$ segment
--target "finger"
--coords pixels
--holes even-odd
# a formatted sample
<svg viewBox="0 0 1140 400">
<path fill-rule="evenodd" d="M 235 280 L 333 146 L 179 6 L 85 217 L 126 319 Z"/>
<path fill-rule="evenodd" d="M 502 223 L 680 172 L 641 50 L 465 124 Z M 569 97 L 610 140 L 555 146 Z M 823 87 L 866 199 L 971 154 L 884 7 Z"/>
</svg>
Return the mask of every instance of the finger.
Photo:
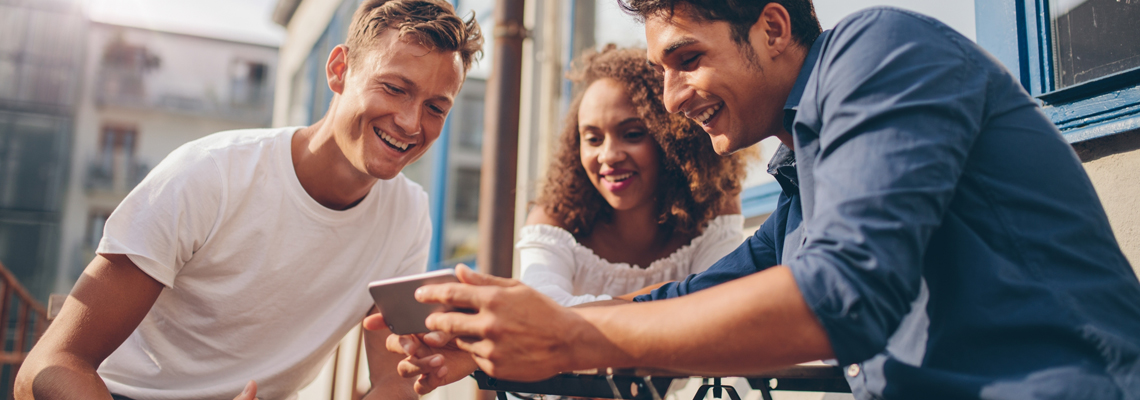
<svg viewBox="0 0 1140 400">
<path fill-rule="evenodd" d="M 453 336 L 445 332 L 434 331 L 426 334 L 420 339 L 429 346 L 437 348 L 446 346 L 453 338 Z"/>
<path fill-rule="evenodd" d="M 457 347 L 461 350 L 471 354 L 476 359 L 484 359 L 489 356 L 489 352 L 491 348 L 490 342 L 478 338 L 466 337 L 458 337 L 455 341 Z"/>
<path fill-rule="evenodd" d="M 425 395 L 446 383 L 446 382 L 441 376 L 433 374 L 428 374 L 426 375 L 421 375 L 416 381 L 414 385 L 414 390 L 421 395 Z M 446 373 L 446 366 L 440 370 Z"/>
<path fill-rule="evenodd" d="M 455 336 L 466 336 L 479 338 L 483 338 L 483 332 L 488 331 L 485 327 L 488 319 L 484 316 L 475 315 L 456 312 L 447 312 L 445 313 L 433 313 L 426 318 L 425 323 L 429 330 L 443 332 Z"/>
<path fill-rule="evenodd" d="M 507 287 L 516 285 L 518 282 L 514 280 L 481 273 L 475 271 L 463 264 L 459 264 L 456 268 L 457 276 L 461 282 L 473 285 L 482 286 L 498 286 Z"/>
<path fill-rule="evenodd" d="M 472 309 L 477 310 L 482 302 L 479 301 L 479 297 L 488 290 L 482 287 L 457 283 L 445 283 L 439 284 L 426 285 L 416 289 L 415 294 L 415 299 L 422 303 L 439 303 L 462 309 Z"/>
<path fill-rule="evenodd" d="M 374 313 L 367 316 L 363 321 L 363 325 L 364 329 L 372 331 L 376 331 L 388 329 L 387 325 L 382 315 L 378 313 Z"/>
<path fill-rule="evenodd" d="M 407 355 L 404 351 L 403 345 L 400 340 L 403 337 L 400 335 L 392 334 L 387 337 L 385 342 L 385 346 L 388 351 L 393 353 Z"/>
<path fill-rule="evenodd" d="M 403 377 L 413 377 L 421 375 L 426 375 L 436 373 L 443 364 L 444 360 L 442 355 L 434 355 L 426 358 L 407 358 L 399 362 L 397 366 L 397 372 Z"/>
<path fill-rule="evenodd" d="M 257 387 L 255 382 L 251 379 L 247 384 L 243 390 L 234 400 L 255 400 L 256 398 Z"/>
</svg>

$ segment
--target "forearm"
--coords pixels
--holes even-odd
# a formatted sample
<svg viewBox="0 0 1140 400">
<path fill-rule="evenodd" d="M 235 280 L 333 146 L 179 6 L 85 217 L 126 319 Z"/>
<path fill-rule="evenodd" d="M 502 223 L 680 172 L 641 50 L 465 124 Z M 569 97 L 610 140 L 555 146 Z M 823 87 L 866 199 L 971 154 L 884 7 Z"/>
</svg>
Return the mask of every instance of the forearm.
<svg viewBox="0 0 1140 400">
<path fill-rule="evenodd" d="M 579 352 L 575 367 L 591 368 L 600 366 L 623 367 L 654 367 L 686 372 L 710 374 L 739 374 L 758 373 L 802 362 L 830 358 L 832 351 L 825 332 L 803 299 L 791 273 L 786 267 L 778 266 L 750 276 L 680 298 L 632 305 L 575 309 L 589 325 L 578 332 L 583 348 L 598 349 L 590 352 Z"/>
<path fill-rule="evenodd" d="M 373 383 L 371 390 L 363 397 L 363 400 L 400 399 L 419 399 L 419 395 L 412 389 L 416 378 L 403 378 L 392 372 L 392 376 Z"/>
<path fill-rule="evenodd" d="M 44 399 L 105 399 L 110 400 L 111 396 L 104 382 L 98 375 L 94 366 L 76 357 L 62 353 L 54 352 L 47 354 L 48 350 L 41 347 L 33 350 L 22 366 L 17 376 L 14 389 L 14 397 L 19 400 Z"/>
</svg>

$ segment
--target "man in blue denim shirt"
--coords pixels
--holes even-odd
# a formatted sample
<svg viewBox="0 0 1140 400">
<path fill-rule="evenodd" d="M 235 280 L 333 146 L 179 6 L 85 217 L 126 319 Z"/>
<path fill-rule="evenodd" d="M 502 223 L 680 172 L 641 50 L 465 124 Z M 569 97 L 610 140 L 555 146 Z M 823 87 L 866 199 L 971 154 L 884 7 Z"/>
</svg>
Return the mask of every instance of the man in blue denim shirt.
<svg viewBox="0 0 1140 400">
<path fill-rule="evenodd" d="M 703 374 L 747 374 L 814 359 L 834 358 L 842 365 L 857 398 L 1136 398 L 1140 393 L 1140 283 L 1118 247 L 1096 194 L 1076 155 L 1015 79 L 975 44 L 935 20 L 906 11 L 879 8 L 860 12 L 841 21 L 832 32 L 820 33 L 808 0 L 752 1 L 701 1 L 631 0 L 623 4 L 646 19 L 649 61 L 663 72 L 666 108 L 701 122 L 719 153 L 730 153 L 774 135 L 795 152 L 792 164 L 785 148 L 772 166 L 785 191 L 777 210 L 756 235 L 705 273 L 659 289 L 646 298 L 677 298 L 607 307 L 562 310 L 518 283 L 461 271 L 462 284 L 428 286 L 416 298 L 479 311 L 475 314 L 449 313 L 429 316 L 428 327 L 462 337 L 455 345 L 475 355 L 470 361 L 497 378 L 535 380 L 557 372 L 598 367 L 650 366 Z M 400 367 L 404 373 L 429 373 L 420 383 L 432 386 L 458 378 L 437 369 L 442 356 L 407 359 Z M 390 350 L 408 342 L 390 338 Z M 467 371 L 452 363 L 451 371 Z"/>
<path fill-rule="evenodd" d="M 975 45 L 935 20 L 901 10 L 871 9 L 849 17 L 814 42 L 785 106 L 784 127 L 794 138 L 803 194 L 794 163 L 787 167 L 787 148 L 782 146 L 769 168 L 784 189 L 776 210 L 755 235 L 707 271 L 664 286 L 635 301 L 660 300 L 684 295 L 781 264 L 789 265 L 805 298 L 826 329 L 837 359 L 848 366 L 849 382 L 858 397 L 1055 397 L 1116 398 L 1136 393 L 1140 378 L 1136 357 L 1140 339 L 1138 281 L 1117 246 L 1098 199 L 1073 152 L 1011 76 Z"/>
</svg>

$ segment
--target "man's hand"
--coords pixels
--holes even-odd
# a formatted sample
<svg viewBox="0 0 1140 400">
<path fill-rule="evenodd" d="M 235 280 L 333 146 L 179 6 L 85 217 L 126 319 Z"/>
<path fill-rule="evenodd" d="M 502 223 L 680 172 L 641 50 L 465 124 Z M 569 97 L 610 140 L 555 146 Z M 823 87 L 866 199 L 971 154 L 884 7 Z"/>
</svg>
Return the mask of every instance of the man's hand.
<svg viewBox="0 0 1140 400">
<path fill-rule="evenodd" d="M 457 348 L 450 335 L 439 332 L 433 332 L 425 335 L 402 335 L 390 334 L 386 340 L 385 347 L 392 353 L 407 356 L 397 364 L 397 372 L 404 378 L 418 377 L 413 387 L 417 394 L 425 395 L 437 388 L 457 381 L 472 373 L 477 368 L 470 354 Z M 381 314 L 373 313 L 363 320 L 363 327 L 369 331 L 386 331 L 387 327 Z"/>
<path fill-rule="evenodd" d="M 475 362 L 483 371 L 496 378 L 526 381 L 540 380 L 571 369 L 569 365 L 577 365 L 573 345 L 581 337 L 593 331 L 592 327 L 572 310 L 560 306 L 548 297 L 516 281 L 477 273 L 460 264 L 456 271 L 461 283 L 427 285 L 416 290 L 416 300 L 425 303 L 441 303 L 457 309 L 471 310 L 475 313 L 456 312 L 436 313 L 429 316 L 426 321 L 427 328 L 455 336 L 457 348 L 472 353 Z"/>
<path fill-rule="evenodd" d="M 405 377 L 418 376 L 415 386 L 417 393 L 426 394 L 438 387 L 446 385 L 462 379 L 476 370 L 477 366 L 471 354 L 458 348 L 454 340 L 450 335 L 440 332 L 434 332 L 424 335 L 406 335 L 402 336 L 392 335 L 388 337 L 387 346 L 389 351 L 400 352 L 408 356 L 397 368 L 400 374 Z"/>
<path fill-rule="evenodd" d="M 256 394 L 257 392 L 257 384 L 252 380 L 247 383 L 244 389 L 234 400 L 257 400 Z"/>
</svg>

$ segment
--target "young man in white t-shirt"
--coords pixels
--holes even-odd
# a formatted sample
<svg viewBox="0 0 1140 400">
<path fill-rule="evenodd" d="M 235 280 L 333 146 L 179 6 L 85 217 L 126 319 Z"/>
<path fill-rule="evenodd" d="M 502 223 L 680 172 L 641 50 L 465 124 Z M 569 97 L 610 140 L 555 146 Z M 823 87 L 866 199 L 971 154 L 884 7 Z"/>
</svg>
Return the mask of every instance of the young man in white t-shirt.
<svg viewBox="0 0 1140 400">
<path fill-rule="evenodd" d="M 333 49 L 326 65 L 327 84 L 334 93 L 327 115 L 310 127 L 221 132 L 186 144 L 173 152 L 124 200 L 108 221 L 97 255 L 81 276 L 59 315 L 26 360 L 18 375 L 15 396 L 21 399 L 203 399 L 289 399 L 314 378 L 341 338 L 373 309 L 366 286 L 369 281 L 420 272 L 425 268 L 431 232 L 425 191 L 399 174 L 403 168 L 420 157 L 437 137 L 482 40 L 476 21 L 457 18 L 451 5 L 443 0 L 366 0 L 354 15 L 347 43 Z M 367 398 L 416 398 L 409 380 L 397 376 L 395 366 L 401 357 L 383 350 L 384 332 L 368 332 L 365 339 L 373 389 Z"/>
</svg>

